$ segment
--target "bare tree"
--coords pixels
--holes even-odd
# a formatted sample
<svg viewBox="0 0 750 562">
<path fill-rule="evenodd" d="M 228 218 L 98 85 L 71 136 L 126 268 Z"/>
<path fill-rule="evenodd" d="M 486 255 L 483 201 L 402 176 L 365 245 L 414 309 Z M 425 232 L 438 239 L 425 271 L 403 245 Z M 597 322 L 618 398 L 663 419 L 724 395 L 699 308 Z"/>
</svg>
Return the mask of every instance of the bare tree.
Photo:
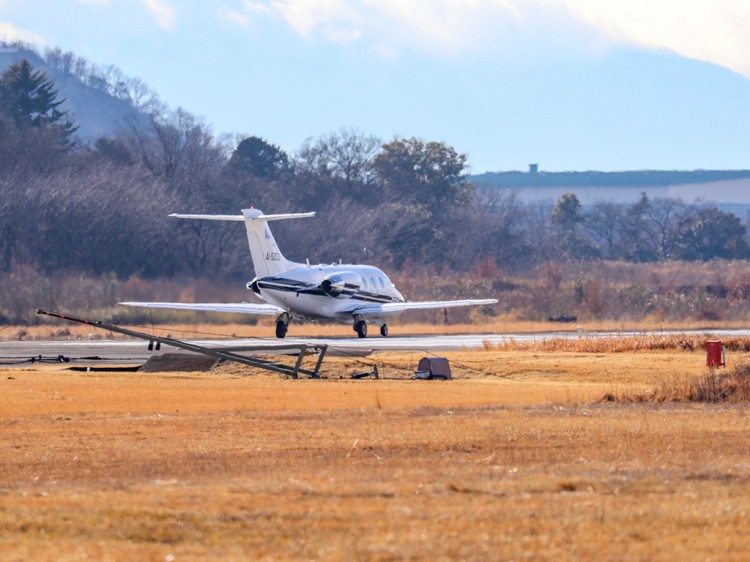
<svg viewBox="0 0 750 562">
<path fill-rule="evenodd" d="M 610 202 L 596 202 L 590 210 L 585 213 L 584 222 L 585 229 L 600 252 L 601 256 L 605 259 L 620 259 L 622 255 L 620 246 L 621 232 L 624 219 L 624 210 L 623 205 Z"/>
<path fill-rule="evenodd" d="M 128 118 L 126 128 L 117 136 L 154 176 L 161 177 L 172 187 L 178 191 L 187 194 L 193 194 L 198 186 L 206 180 L 217 176 L 226 160 L 226 148 L 215 140 L 209 127 L 181 108 L 165 116 L 152 116 L 145 122 L 137 117 Z"/>
<path fill-rule="evenodd" d="M 361 202 L 372 202 L 377 199 L 378 190 L 374 189 L 375 177 L 373 165 L 374 159 L 380 148 L 381 142 L 377 137 L 364 134 L 352 129 L 341 129 L 340 131 L 328 134 L 314 141 L 310 139 L 306 140 L 294 161 L 297 174 L 311 192 L 312 199 L 321 200 L 343 197 L 349 197 Z"/>
</svg>

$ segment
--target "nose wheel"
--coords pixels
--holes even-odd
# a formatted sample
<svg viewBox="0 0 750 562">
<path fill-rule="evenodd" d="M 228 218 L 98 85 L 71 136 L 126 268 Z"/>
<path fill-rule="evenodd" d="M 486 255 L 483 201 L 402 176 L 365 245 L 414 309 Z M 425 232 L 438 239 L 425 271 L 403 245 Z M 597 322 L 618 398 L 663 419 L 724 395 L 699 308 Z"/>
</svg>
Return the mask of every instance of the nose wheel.
<svg viewBox="0 0 750 562">
<path fill-rule="evenodd" d="M 388 335 L 388 328 L 387 324 L 382 324 L 380 328 L 380 332 L 383 337 L 387 337 Z"/>
</svg>

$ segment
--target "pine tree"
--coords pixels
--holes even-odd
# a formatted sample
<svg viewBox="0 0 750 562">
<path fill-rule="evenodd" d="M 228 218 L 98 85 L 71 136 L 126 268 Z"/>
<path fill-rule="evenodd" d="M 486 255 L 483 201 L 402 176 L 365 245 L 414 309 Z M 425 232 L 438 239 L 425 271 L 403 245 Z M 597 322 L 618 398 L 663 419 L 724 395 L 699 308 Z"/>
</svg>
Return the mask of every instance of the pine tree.
<svg viewBox="0 0 750 562">
<path fill-rule="evenodd" d="M 35 127 L 55 130 L 61 143 L 66 147 L 70 145 L 72 136 L 76 128 L 68 117 L 68 112 L 59 110 L 65 99 L 58 99 L 58 93 L 52 80 L 48 78 L 42 70 L 35 70 L 28 60 L 24 59 L 10 66 L 0 77 L 0 111 L 14 122 L 17 128 Z"/>
</svg>

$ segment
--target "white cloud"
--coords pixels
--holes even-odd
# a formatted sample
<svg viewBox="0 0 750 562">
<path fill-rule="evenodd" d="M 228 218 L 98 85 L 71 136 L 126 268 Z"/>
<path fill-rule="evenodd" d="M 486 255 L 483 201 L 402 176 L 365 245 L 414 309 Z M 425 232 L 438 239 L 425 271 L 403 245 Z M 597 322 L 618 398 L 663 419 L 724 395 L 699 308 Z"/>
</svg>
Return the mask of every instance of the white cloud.
<svg viewBox="0 0 750 562">
<path fill-rule="evenodd" d="M 257 17 L 267 15 L 273 15 L 274 11 L 267 5 L 260 2 L 256 2 L 249 0 L 243 0 L 241 9 L 231 8 L 225 5 L 220 6 L 218 10 L 219 17 L 231 23 L 245 28 L 249 27 L 251 21 Z"/>
<path fill-rule="evenodd" d="M 241 27 L 247 27 L 249 23 L 249 19 L 248 15 L 240 10 L 233 9 L 226 6 L 220 6 L 218 10 L 219 17 L 224 20 Z"/>
<path fill-rule="evenodd" d="M 93 4 L 102 6 L 106 6 L 109 5 L 109 0 L 78 0 L 80 3 L 85 4 Z"/>
<path fill-rule="evenodd" d="M 522 19 L 522 13 L 515 0 L 414 0 L 410 2 L 402 2 L 398 0 L 381 0 L 378 4 L 378 9 L 388 22 L 388 27 L 395 26 L 396 36 L 414 46 L 421 44 L 431 50 L 443 50 L 458 51 L 475 48 L 478 43 L 493 45 L 485 41 L 511 23 Z"/>
<path fill-rule="evenodd" d="M 391 58 L 406 48 L 443 55 L 460 55 L 468 52 L 510 57 L 530 51 L 539 53 L 578 50 L 590 51 L 627 45 L 655 49 L 667 49 L 687 57 L 712 62 L 750 76 L 750 2 L 745 0 L 556 0 L 243 0 L 243 7 L 235 12 L 237 16 L 270 15 L 280 18 L 301 36 L 316 37 L 339 43 L 362 42 Z"/>
<path fill-rule="evenodd" d="M 750 3 L 743 0 L 652 0 L 609 0 L 606 4 L 596 0 L 551 0 L 562 5 L 577 19 L 615 43 L 635 45 L 639 47 L 668 49 L 686 57 L 711 62 L 750 76 Z"/>
<path fill-rule="evenodd" d="M 42 36 L 34 32 L 21 29 L 10 23 L 0 21 L 0 40 L 10 42 L 20 41 L 22 42 L 40 45 L 44 44 L 45 42 Z"/>
<path fill-rule="evenodd" d="M 516 18 L 520 15 L 515 5 L 518 0 L 254 0 L 242 0 L 242 6 L 239 10 L 224 11 L 222 15 L 240 24 L 245 24 L 250 16 L 266 15 L 280 19 L 300 35 L 307 38 L 318 36 L 330 41 L 343 44 L 363 41 L 382 53 L 388 53 L 389 58 L 405 48 L 443 52 L 459 50 L 468 43 L 478 43 L 483 39 L 476 34 L 479 27 L 486 36 L 497 31 L 497 26 L 492 23 L 499 18 L 493 16 L 504 15 L 510 18 Z"/>
<path fill-rule="evenodd" d="M 249 0 L 243 0 L 242 4 L 245 9 L 250 12 L 263 13 L 272 13 L 272 9 L 267 5 L 260 2 Z"/>
<path fill-rule="evenodd" d="M 270 7 L 278 14 L 296 31 L 303 36 L 308 37 L 317 32 L 330 41 L 338 43 L 349 43 L 364 36 L 365 21 L 368 15 L 367 2 L 354 2 L 342 0 L 271 0 Z"/>
<path fill-rule="evenodd" d="M 143 0 L 144 5 L 156 20 L 158 25 L 163 29 L 169 31 L 173 29 L 176 21 L 176 8 L 163 0 Z"/>
</svg>

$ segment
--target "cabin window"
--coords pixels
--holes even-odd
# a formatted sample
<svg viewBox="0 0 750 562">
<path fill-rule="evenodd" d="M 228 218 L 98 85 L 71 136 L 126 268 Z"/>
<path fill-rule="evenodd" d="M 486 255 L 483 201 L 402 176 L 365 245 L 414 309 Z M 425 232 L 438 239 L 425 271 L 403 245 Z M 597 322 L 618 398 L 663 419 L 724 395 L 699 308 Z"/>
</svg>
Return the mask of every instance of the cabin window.
<svg viewBox="0 0 750 562">
<path fill-rule="evenodd" d="M 368 288 L 367 278 L 363 276 L 362 279 L 362 283 L 364 288 Z"/>
<path fill-rule="evenodd" d="M 381 289 L 385 289 L 385 285 L 384 281 L 382 277 L 380 277 L 378 278 Z"/>
</svg>

